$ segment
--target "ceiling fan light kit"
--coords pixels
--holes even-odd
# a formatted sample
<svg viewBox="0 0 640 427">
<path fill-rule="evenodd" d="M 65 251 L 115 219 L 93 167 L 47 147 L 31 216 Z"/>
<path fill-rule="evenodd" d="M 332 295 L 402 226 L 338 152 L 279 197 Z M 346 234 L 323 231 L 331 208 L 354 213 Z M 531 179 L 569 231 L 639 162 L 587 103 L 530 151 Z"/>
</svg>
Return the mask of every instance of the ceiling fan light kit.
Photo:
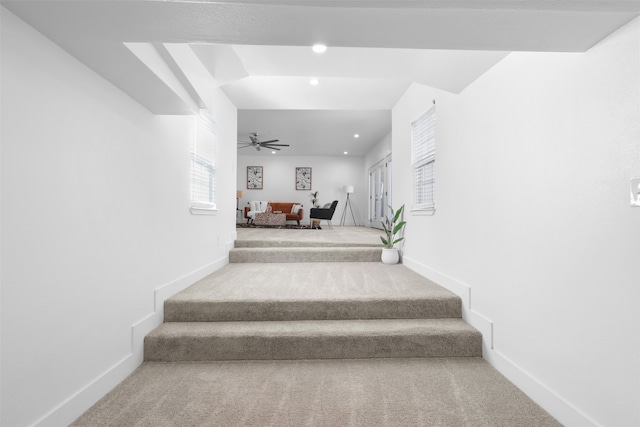
<svg viewBox="0 0 640 427">
<path fill-rule="evenodd" d="M 289 147 L 289 144 L 276 144 L 280 141 L 276 139 L 265 141 L 260 141 L 258 137 L 258 133 L 253 133 L 249 135 L 250 140 L 249 142 L 243 141 L 238 141 L 238 149 L 250 147 L 254 147 L 257 151 L 261 151 L 261 148 L 267 148 L 265 149 L 280 151 L 281 149 L 276 147 Z"/>
</svg>

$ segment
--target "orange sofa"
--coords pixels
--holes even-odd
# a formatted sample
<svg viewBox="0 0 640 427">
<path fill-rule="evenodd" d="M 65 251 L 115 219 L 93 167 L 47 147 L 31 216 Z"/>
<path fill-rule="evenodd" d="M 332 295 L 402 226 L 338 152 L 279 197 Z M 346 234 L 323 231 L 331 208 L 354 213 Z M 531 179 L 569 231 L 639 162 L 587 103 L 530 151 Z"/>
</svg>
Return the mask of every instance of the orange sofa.
<svg viewBox="0 0 640 427">
<path fill-rule="evenodd" d="M 270 202 L 269 205 L 274 213 L 279 211 L 285 214 L 287 221 L 296 221 L 299 226 L 300 222 L 303 218 L 304 212 L 301 203 L 285 202 Z M 248 223 L 251 219 L 248 214 L 250 210 L 249 206 L 244 207 L 244 216 L 247 220 Z M 297 214 L 292 213 L 291 211 L 294 205 L 300 205 L 300 209 L 298 210 Z"/>
</svg>

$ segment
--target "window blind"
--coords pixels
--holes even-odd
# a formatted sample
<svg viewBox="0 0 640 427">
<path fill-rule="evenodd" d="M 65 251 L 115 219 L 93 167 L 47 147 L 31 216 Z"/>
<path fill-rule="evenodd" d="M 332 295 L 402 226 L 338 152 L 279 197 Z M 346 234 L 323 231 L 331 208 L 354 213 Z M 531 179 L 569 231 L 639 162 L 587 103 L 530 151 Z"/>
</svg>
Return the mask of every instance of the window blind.
<svg viewBox="0 0 640 427">
<path fill-rule="evenodd" d="M 413 205 L 413 209 L 435 209 L 435 122 L 436 116 L 435 105 L 412 123 L 412 151 L 413 194 L 414 196 Z"/>
<path fill-rule="evenodd" d="M 216 173 L 217 141 L 216 124 L 205 110 L 194 116 L 193 129 L 191 141 L 191 204 L 192 208 L 215 210 L 216 206 L 215 182 Z"/>
</svg>

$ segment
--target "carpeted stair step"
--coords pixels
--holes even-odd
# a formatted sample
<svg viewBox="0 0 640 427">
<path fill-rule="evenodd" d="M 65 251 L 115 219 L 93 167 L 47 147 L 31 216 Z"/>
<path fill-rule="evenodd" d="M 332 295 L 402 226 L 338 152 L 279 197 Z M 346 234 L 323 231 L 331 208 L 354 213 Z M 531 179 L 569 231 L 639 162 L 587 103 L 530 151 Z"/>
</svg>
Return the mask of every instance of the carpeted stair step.
<svg viewBox="0 0 640 427">
<path fill-rule="evenodd" d="M 380 262 L 382 250 L 382 247 L 297 247 L 293 251 L 291 247 L 270 247 L 258 248 L 253 247 L 249 248 L 235 248 L 230 250 L 229 255 L 229 261 L 232 263 L 289 263 L 312 262 Z"/>
<path fill-rule="evenodd" d="M 451 357 L 480 357 L 482 353 L 481 344 L 482 338 L 480 333 L 460 319 L 390 319 L 384 320 L 335 320 L 279 322 L 175 322 L 165 323 L 145 337 L 144 356 L 146 361 L 260 360 L 398 358 Z"/>
<path fill-rule="evenodd" d="M 381 244 L 377 245 L 373 245 L 368 243 L 348 242 L 334 242 L 318 240 L 319 241 L 307 241 L 285 240 L 237 240 L 233 243 L 235 248 L 256 248 L 279 247 L 287 247 L 291 248 L 302 247 L 373 247 L 381 248 Z"/>
<path fill-rule="evenodd" d="M 342 300 L 326 299 L 289 300 L 285 299 L 207 300 L 202 299 L 196 300 L 170 299 L 165 301 L 164 316 L 165 322 L 209 322 L 232 321 L 279 321 L 304 320 L 386 319 L 462 318 L 460 298 L 451 294 L 424 297 L 385 299 L 346 299 Z"/>
</svg>

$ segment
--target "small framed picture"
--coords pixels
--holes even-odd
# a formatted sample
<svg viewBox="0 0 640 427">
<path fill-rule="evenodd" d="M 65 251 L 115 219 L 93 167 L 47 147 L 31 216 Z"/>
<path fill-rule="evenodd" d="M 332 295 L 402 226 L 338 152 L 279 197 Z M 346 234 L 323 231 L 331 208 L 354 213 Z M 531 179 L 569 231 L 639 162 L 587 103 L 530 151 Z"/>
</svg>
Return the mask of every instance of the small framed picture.
<svg viewBox="0 0 640 427">
<path fill-rule="evenodd" d="M 312 167 L 296 167 L 296 190 L 312 190 Z"/>
<path fill-rule="evenodd" d="M 247 166 L 247 189 L 263 189 L 263 166 Z"/>
</svg>

